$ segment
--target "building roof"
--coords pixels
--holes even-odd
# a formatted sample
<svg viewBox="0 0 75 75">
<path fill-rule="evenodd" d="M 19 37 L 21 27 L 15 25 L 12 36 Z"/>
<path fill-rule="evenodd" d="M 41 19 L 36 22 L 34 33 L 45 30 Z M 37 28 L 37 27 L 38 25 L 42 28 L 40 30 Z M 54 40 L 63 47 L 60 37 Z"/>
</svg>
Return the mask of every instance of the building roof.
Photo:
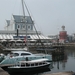
<svg viewBox="0 0 75 75">
<path fill-rule="evenodd" d="M 20 15 L 13 15 L 13 17 L 16 23 L 17 22 L 24 22 L 24 16 Z M 32 21 L 30 16 L 25 16 L 25 20 L 27 20 L 25 22 L 30 24 L 34 22 Z"/>
<path fill-rule="evenodd" d="M 6 20 L 7 24 L 8 27 L 10 24 L 10 20 Z"/>
</svg>

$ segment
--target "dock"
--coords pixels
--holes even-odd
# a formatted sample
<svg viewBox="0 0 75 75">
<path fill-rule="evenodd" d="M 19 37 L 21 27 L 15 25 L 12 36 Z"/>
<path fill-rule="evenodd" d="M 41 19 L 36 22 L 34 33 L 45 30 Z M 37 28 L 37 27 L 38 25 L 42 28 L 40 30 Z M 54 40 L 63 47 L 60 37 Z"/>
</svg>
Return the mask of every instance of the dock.
<svg viewBox="0 0 75 75">
<path fill-rule="evenodd" d="M 10 75 L 8 73 L 1 68 L 0 69 L 0 75 Z"/>
</svg>

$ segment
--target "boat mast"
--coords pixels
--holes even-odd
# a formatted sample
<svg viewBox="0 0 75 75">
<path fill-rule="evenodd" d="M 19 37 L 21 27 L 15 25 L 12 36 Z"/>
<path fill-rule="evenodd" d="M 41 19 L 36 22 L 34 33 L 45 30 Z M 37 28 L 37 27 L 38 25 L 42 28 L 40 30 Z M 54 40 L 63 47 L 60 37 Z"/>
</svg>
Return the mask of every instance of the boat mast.
<svg viewBox="0 0 75 75">
<path fill-rule="evenodd" d="M 26 3 L 24 2 L 24 0 L 22 0 L 22 8 L 23 8 L 24 21 L 26 22 L 25 19 L 24 3 L 27 11 L 30 17 L 30 18 L 32 20 L 30 13 L 29 13 L 29 11 L 26 5 Z M 34 28 L 41 44 L 43 46 L 43 49 L 44 49 L 43 43 L 41 42 L 41 40 L 34 24 Z M 28 48 L 28 41 L 27 40 L 29 39 L 27 38 L 27 24 L 25 23 L 26 24 L 26 45 L 27 45 L 27 48 Z M 45 53 L 47 54 L 47 51 L 45 50 Z M 29 50 L 29 49 L 28 49 Z"/>
<path fill-rule="evenodd" d="M 22 5 L 23 13 L 24 19 L 23 17 L 24 21 L 24 22 L 26 26 L 26 31 L 25 29 L 26 33 L 26 37 L 25 35 L 26 41 L 27 50 L 29 50 L 28 47 L 28 43 L 27 39 L 28 41 L 27 34 L 27 25 L 25 19 L 25 15 L 24 4 L 24 0 L 20 0 L 22 1 Z"/>
<path fill-rule="evenodd" d="M 22 4 L 23 14 L 25 20 L 25 15 L 24 4 L 24 0 L 20 0 L 22 1 Z"/>
</svg>

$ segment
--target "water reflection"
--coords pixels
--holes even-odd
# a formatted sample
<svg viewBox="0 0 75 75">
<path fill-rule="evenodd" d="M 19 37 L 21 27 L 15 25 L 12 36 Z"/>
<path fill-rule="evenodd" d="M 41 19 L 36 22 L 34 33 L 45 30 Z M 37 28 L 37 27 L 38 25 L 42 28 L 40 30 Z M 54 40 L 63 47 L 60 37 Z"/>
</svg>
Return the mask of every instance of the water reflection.
<svg viewBox="0 0 75 75">
<path fill-rule="evenodd" d="M 57 72 L 70 71 L 74 71 L 75 73 L 75 50 L 70 50 L 72 49 L 68 50 L 65 50 L 65 51 L 64 55 L 61 55 L 53 56 L 53 69 L 52 67 L 51 72 L 48 73 L 52 73 Z"/>
<path fill-rule="evenodd" d="M 75 58 L 75 49 L 71 49 L 73 50 L 66 50 L 66 52 L 68 56 L 68 57 L 72 57 Z"/>
</svg>

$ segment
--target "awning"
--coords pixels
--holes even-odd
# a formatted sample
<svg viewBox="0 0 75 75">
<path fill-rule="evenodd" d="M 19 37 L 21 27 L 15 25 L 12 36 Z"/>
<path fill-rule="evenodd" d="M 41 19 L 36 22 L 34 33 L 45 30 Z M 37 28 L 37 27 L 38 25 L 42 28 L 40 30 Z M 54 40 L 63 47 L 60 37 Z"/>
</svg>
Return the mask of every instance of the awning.
<svg viewBox="0 0 75 75">
<path fill-rule="evenodd" d="M 8 41 L 10 42 L 16 42 L 16 40 L 12 39 L 10 40 Z"/>
<path fill-rule="evenodd" d="M 19 37 L 17 38 L 18 37 L 14 34 L 0 34 L 0 39 L 3 40 L 3 39 L 8 40 L 13 39 L 17 39 L 20 38 L 18 39 L 23 39 L 27 36 L 25 35 L 19 35 Z M 27 38 L 30 39 L 34 40 L 33 39 L 35 40 L 40 39 L 53 39 L 43 35 L 28 35 Z M 23 41 L 21 40 L 16 40 L 19 41 Z"/>
<path fill-rule="evenodd" d="M 2 40 L 1 41 L 1 42 L 5 42 L 8 41 L 4 39 Z"/>
</svg>

